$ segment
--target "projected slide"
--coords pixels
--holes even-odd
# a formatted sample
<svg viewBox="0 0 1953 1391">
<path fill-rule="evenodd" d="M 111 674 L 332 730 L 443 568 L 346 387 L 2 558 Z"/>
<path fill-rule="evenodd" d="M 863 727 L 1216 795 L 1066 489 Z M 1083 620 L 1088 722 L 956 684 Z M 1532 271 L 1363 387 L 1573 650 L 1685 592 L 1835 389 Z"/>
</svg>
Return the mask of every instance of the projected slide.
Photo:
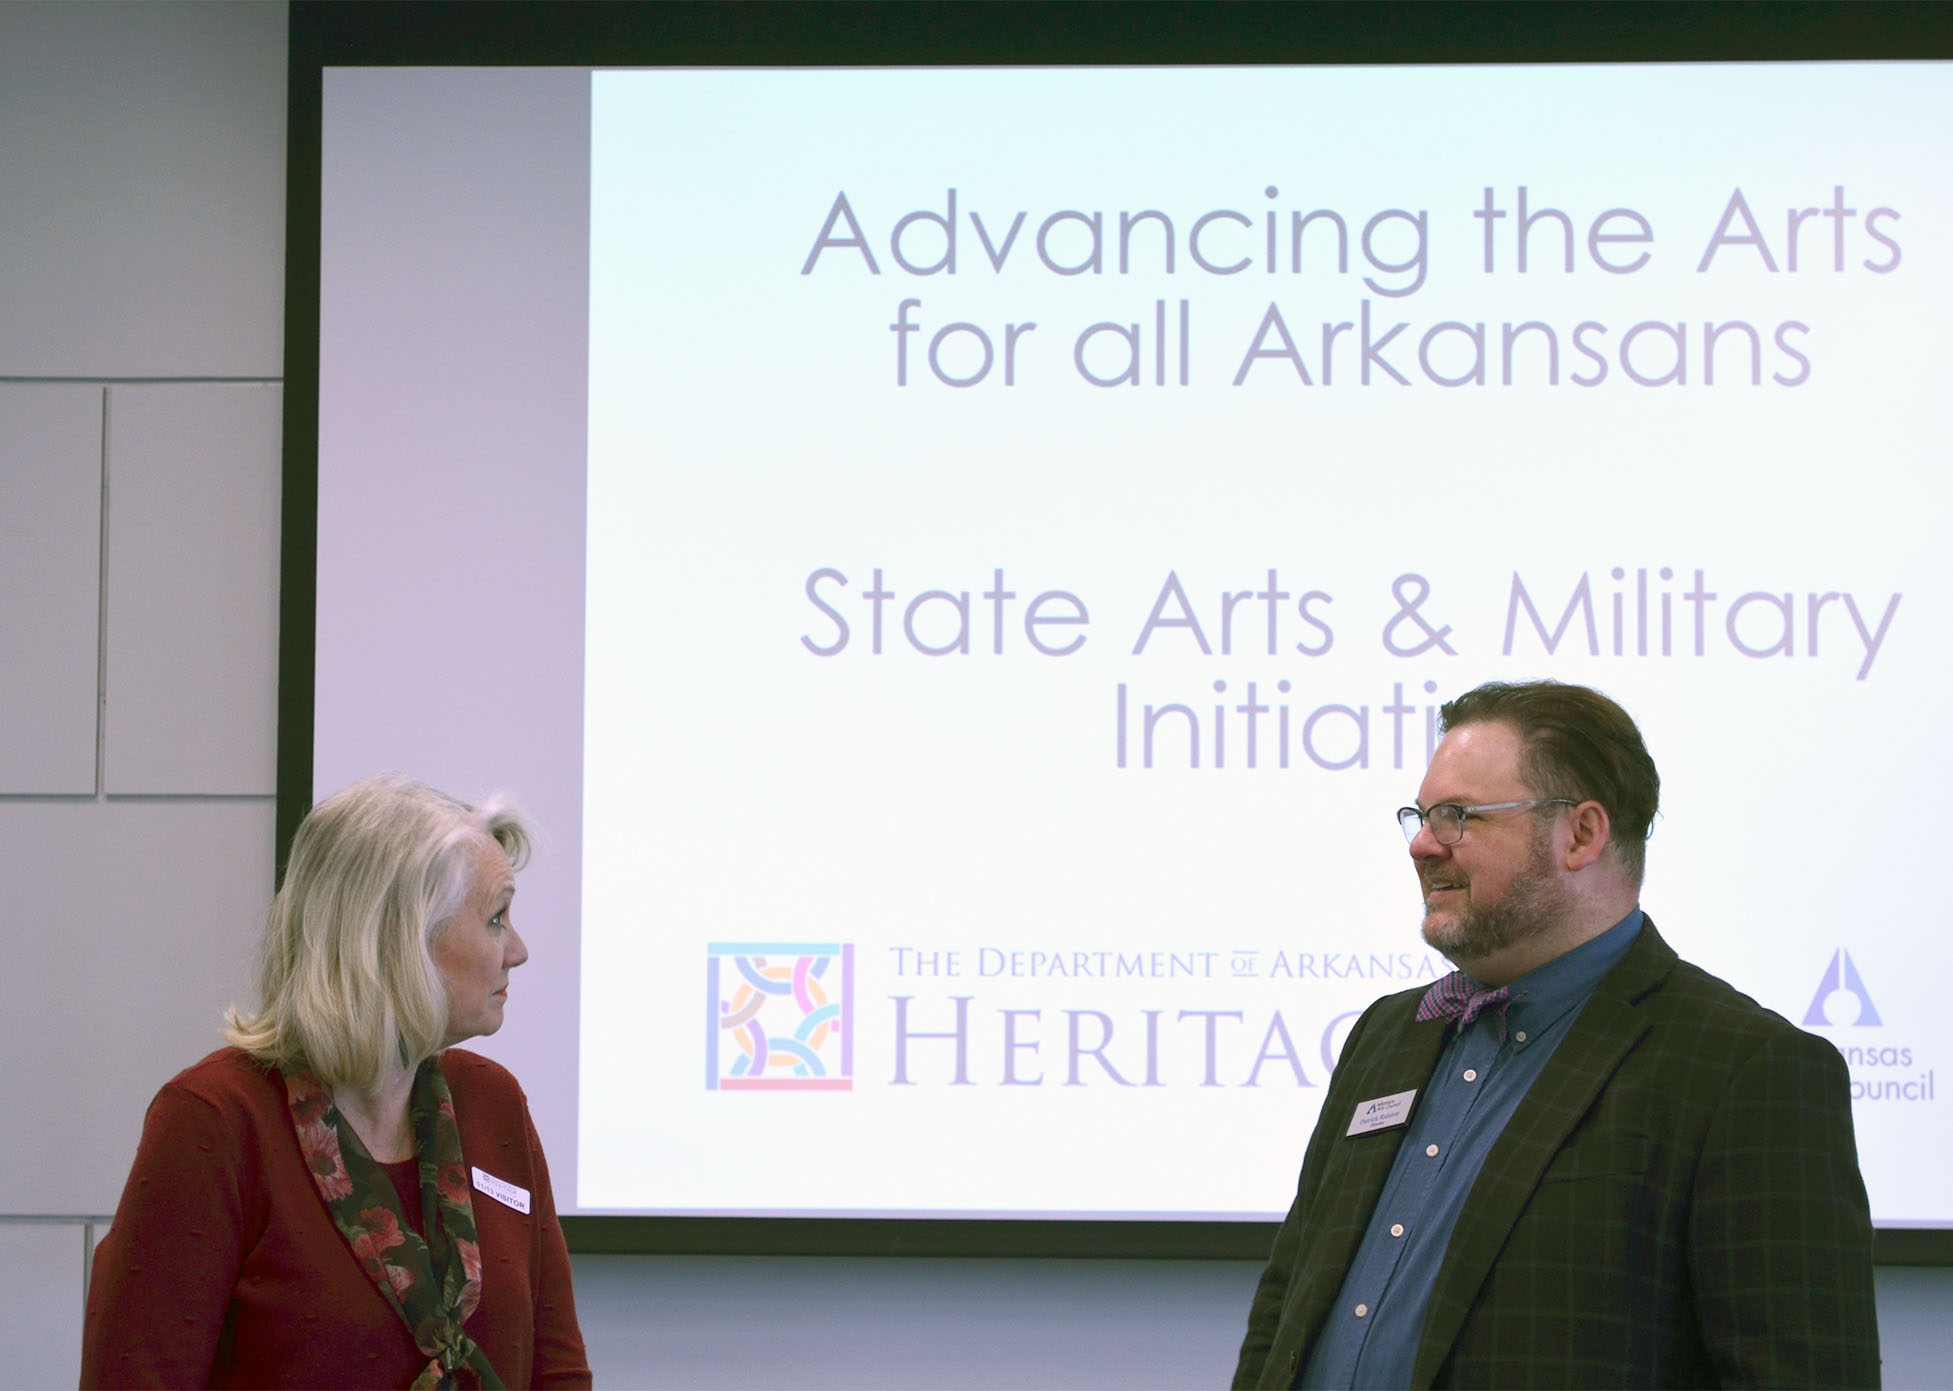
<svg viewBox="0 0 1953 1391">
<path fill-rule="evenodd" d="M 1557 677 L 1601 686 L 1638 716 L 1666 780 L 1643 903 L 1676 948 L 1847 1052 L 1874 1210 L 1882 1223 L 1943 1222 L 1953 1048 L 1937 997 L 1949 628 L 1949 181 L 1931 141 L 1953 126 L 1953 90 L 1940 67 L 1847 65 L 1375 70 L 600 72 L 593 76 L 579 1206 L 593 1211 L 1269 1218 L 1283 1210 L 1343 1034 L 1369 1001 L 1450 969 L 1419 940 L 1416 884 L 1393 811 L 1415 797 L 1440 702 L 1487 678 Z"/>
</svg>

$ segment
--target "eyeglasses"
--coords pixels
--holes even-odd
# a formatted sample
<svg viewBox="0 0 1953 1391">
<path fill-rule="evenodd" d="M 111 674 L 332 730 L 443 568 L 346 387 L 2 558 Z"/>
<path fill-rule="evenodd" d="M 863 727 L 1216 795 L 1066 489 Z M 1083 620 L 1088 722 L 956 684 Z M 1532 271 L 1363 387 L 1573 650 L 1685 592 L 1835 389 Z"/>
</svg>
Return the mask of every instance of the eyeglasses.
<svg viewBox="0 0 1953 1391">
<path fill-rule="evenodd" d="M 1555 804 L 1578 805 L 1575 800 L 1564 798 L 1541 798 L 1470 806 L 1447 802 L 1435 804 L 1423 812 L 1414 806 L 1401 807 L 1396 813 L 1407 842 L 1414 841 L 1421 827 L 1428 826 L 1437 842 L 1443 846 L 1458 843 L 1464 834 L 1465 822 L 1469 817 Z"/>
</svg>

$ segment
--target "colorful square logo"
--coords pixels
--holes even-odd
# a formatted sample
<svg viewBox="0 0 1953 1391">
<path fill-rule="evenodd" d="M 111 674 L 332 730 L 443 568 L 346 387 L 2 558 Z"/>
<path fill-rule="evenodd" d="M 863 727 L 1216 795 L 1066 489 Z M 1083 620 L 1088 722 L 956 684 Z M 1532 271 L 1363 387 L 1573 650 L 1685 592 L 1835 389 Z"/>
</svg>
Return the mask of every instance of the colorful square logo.
<svg viewBox="0 0 1953 1391">
<path fill-rule="evenodd" d="M 706 1087 L 710 1090 L 852 1090 L 853 1081 L 853 944 L 840 943 L 741 943 L 707 943 Z"/>
</svg>

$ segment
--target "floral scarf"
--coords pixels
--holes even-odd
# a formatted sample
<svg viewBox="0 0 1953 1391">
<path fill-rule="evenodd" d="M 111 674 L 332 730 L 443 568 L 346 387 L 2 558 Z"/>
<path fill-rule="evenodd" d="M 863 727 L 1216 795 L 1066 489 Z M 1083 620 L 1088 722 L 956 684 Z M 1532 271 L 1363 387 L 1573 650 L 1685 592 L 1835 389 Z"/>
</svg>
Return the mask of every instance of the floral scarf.
<svg viewBox="0 0 1953 1391">
<path fill-rule="evenodd" d="M 413 1391 L 473 1384 L 496 1390 L 504 1386 L 485 1354 L 461 1326 L 481 1301 L 482 1265 L 467 1176 L 451 1095 L 435 1059 L 422 1062 L 413 1084 L 409 1106 L 418 1166 L 426 1240 L 406 1224 L 394 1185 L 332 1103 L 330 1090 L 308 1073 L 288 1073 L 285 1078 L 289 1106 L 300 1149 L 327 1211 L 368 1276 L 412 1333 L 417 1347 L 431 1359 L 412 1384 Z M 457 1383 L 457 1374 L 469 1374 L 470 1383 Z"/>
</svg>

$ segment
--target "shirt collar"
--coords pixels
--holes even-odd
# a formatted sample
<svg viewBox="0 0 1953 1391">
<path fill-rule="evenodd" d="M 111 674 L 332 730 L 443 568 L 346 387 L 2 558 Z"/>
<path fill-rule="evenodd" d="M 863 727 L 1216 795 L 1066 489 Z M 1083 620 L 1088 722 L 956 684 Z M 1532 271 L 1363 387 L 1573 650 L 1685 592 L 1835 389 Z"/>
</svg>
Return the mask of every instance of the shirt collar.
<svg viewBox="0 0 1953 1391">
<path fill-rule="evenodd" d="M 1527 1018 L 1535 1029 L 1543 1028 L 1569 1009 L 1585 1001 L 1612 967 L 1623 957 L 1639 933 L 1645 917 L 1638 905 L 1623 919 L 1599 935 L 1509 983 L 1512 1003 L 1507 1016 L 1512 1019 Z"/>
</svg>

